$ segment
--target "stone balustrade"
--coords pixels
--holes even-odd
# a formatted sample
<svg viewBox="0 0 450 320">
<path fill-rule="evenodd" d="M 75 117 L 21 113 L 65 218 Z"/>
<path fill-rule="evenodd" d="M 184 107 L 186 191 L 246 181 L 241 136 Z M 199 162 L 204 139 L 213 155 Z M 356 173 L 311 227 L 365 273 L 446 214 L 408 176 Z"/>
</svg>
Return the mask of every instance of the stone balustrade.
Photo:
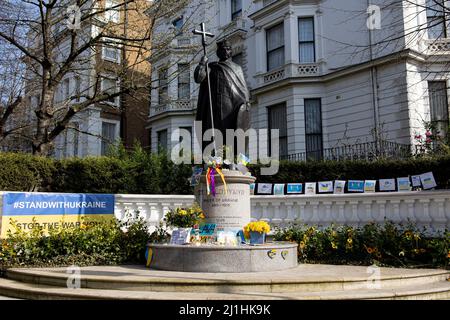
<svg viewBox="0 0 450 320">
<path fill-rule="evenodd" d="M 360 226 L 372 221 L 383 223 L 384 219 L 406 224 L 409 220 L 419 227 L 425 227 L 431 231 L 450 229 L 450 190 L 398 192 L 387 193 L 302 195 L 276 196 L 259 195 L 251 196 L 252 216 L 253 220 L 262 219 L 268 221 L 273 225 L 283 227 L 297 220 L 303 223 L 318 225 L 327 225 L 331 224 Z M 135 216 L 139 211 L 139 216 L 144 218 L 150 226 L 157 226 L 168 210 L 172 208 L 192 205 L 194 201 L 194 196 L 188 195 L 134 195 L 116 194 L 115 214 L 118 219 L 126 219 L 126 211 Z M 2 204 L 2 192 L 0 192 L 0 209 Z"/>
</svg>

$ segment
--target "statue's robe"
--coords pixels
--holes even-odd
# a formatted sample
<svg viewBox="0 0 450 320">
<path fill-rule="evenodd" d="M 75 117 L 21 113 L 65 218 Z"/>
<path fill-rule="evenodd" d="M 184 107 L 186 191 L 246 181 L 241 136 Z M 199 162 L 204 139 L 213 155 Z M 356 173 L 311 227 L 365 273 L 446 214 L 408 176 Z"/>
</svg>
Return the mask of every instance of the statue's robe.
<svg viewBox="0 0 450 320">
<path fill-rule="evenodd" d="M 222 132 L 224 143 L 226 138 L 226 129 L 235 129 L 240 128 L 247 131 L 249 124 L 249 119 L 247 105 L 249 98 L 249 94 L 242 69 L 240 66 L 229 59 L 225 61 L 213 62 L 208 64 L 210 77 L 211 96 L 213 107 L 214 127 Z M 202 121 L 202 134 L 208 129 L 212 128 L 211 121 L 211 112 L 209 102 L 207 78 L 205 73 L 204 78 L 200 85 L 198 99 L 196 121 Z M 197 78 L 199 71 L 198 66 L 195 74 Z"/>
</svg>

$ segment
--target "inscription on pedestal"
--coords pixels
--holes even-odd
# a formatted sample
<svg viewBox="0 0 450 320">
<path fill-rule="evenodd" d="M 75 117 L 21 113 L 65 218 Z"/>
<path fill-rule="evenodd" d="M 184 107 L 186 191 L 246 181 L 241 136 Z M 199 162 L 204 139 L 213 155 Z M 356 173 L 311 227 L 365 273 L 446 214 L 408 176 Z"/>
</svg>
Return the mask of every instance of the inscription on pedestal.
<svg viewBox="0 0 450 320">
<path fill-rule="evenodd" d="M 195 193 L 197 200 L 200 204 L 205 214 L 207 222 L 216 224 L 216 231 L 232 231 L 239 230 L 250 221 L 251 212 L 250 201 L 250 188 L 249 183 L 243 182 L 227 182 L 227 192 L 225 193 L 224 185 L 217 183 L 219 179 L 216 179 L 216 194 L 214 197 L 212 194 L 208 195 L 206 185 L 205 183 L 200 183 L 197 187 Z"/>
</svg>

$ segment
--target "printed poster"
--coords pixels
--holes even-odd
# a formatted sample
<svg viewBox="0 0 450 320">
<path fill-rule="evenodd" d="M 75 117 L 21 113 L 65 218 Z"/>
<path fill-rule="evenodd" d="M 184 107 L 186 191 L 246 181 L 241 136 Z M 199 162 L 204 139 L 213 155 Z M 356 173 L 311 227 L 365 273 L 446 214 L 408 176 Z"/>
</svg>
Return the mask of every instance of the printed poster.
<svg viewBox="0 0 450 320">
<path fill-rule="evenodd" d="M 421 179 L 420 175 L 413 175 L 415 176 L 411 176 L 412 187 L 420 187 L 422 186 Z"/>
<path fill-rule="evenodd" d="M 365 180 L 364 188 L 364 192 L 372 193 L 376 191 L 376 180 Z"/>
<path fill-rule="evenodd" d="M 272 184 L 270 183 L 258 183 L 257 186 L 257 193 L 260 194 L 272 194 Z"/>
<path fill-rule="evenodd" d="M 380 191 L 395 191 L 396 189 L 395 183 L 395 179 L 380 179 L 379 182 L 379 187 Z"/>
<path fill-rule="evenodd" d="M 314 183 L 307 182 L 306 184 L 305 182 L 305 194 L 310 194 L 308 195 L 316 194 L 316 185 L 315 181 Z"/>
<path fill-rule="evenodd" d="M 348 183 L 348 191 L 351 192 L 364 192 L 364 189 L 365 181 L 359 180 L 349 180 Z"/>
<path fill-rule="evenodd" d="M 346 181 L 338 180 L 337 179 L 334 183 L 334 193 L 337 194 L 343 194 L 345 191 L 345 187 Z"/>
<path fill-rule="evenodd" d="M 303 184 L 301 183 L 290 183 L 288 184 L 287 185 L 287 194 L 301 194 L 303 191 Z"/>
<path fill-rule="evenodd" d="M 274 195 L 284 195 L 284 190 L 285 184 L 275 184 L 274 187 Z"/>
<path fill-rule="evenodd" d="M 423 186 L 423 189 L 431 189 L 437 187 L 437 185 L 434 176 L 432 172 L 428 172 L 421 175 L 420 176 L 421 181 Z"/>
<path fill-rule="evenodd" d="M 400 177 L 402 178 L 397 178 L 397 189 L 399 192 L 404 191 L 411 191 L 411 186 L 409 177 Z"/>
<path fill-rule="evenodd" d="M 333 192 L 333 181 L 323 181 L 318 183 L 319 185 L 319 193 L 329 193 Z"/>
</svg>

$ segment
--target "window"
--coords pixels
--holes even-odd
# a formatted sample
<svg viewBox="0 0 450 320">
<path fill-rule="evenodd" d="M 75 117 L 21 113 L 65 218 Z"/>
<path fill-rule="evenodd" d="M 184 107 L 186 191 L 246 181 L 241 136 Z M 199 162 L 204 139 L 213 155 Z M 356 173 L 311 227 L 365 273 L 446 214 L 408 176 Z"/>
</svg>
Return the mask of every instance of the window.
<svg viewBox="0 0 450 320">
<path fill-rule="evenodd" d="M 323 153 L 322 123 L 321 104 L 321 99 L 305 99 L 304 102 L 305 124 L 305 131 L 306 153 L 306 159 L 313 160 L 318 160 L 322 159 Z"/>
<path fill-rule="evenodd" d="M 72 126 L 74 128 L 73 131 L 73 156 L 76 157 L 78 156 L 79 150 L 79 128 L 80 126 L 78 122 L 74 122 Z"/>
<path fill-rule="evenodd" d="M 288 154 L 287 126 L 286 103 L 279 104 L 269 107 L 268 112 L 269 112 L 268 116 L 269 128 L 269 139 L 271 139 L 270 132 L 271 134 L 271 129 L 279 129 L 279 154 L 281 158 L 286 157 Z M 271 145 L 271 141 L 269 141 L 269 152 L 272 153 L 272 147 L 276 147 Z"/>
<path fill-rule="evenodd" d="M 158 104 L 161 105 L 167 104 L 168 100 L 168 92 L 167 73 L 167 69 L 160 69 L 158 73 L 159 84 L 158 89 Z"/>
<path fill-rule="evenodd" d="M 115 41 L 111 39 L 104 39 L 105 42 L 102 47 L 102 59 L 116 63 L 120 63 L 121 59 L 121 50 L 118 44 L 114 43 Z"/>
<path fill-rule="evenodd" d="M 81 80 L 80 76 L 75 76 L 75 97 L 76 95 L 75 101 L 78 102 L 81 100 Z"/>
<path fill-rule="evenodd" d="M 436 130 L 435 134 L 439 133 L 439 135 L 444 136 L 447 134 L 449 123 L 449 118 L 448 103 L 446 81 L 429 81 L 428 84 L 429 97 L 430 109 L 430 116 L 432 124 L 435 126 Z"/>
<path fill-rule="evenodd" d="M 234 20 L 239 17 L 242 16 L 242 0 L 231 0 L 231 10 L 232 20 Z"/>
<path fill-rule="evenodd" d="M 158 148 L 162 148 L 163 150 L 167 150 L 168 145 L 167 144 L 167 129 L 159 131 L 157 133 Z"/>
<path fill-rule="evenodd" d="M 280 67 L 284 65 L 284 25 L 285 24 L 281 23 L 271 28 L 266 30 L 267 59 L 267 71 Z"/>
<path fill-rule="evenodd" d="M 108 22 L 111 22 L 118 23 L 120 19 L 120 11 L 119 13 L 120 6 L 120 2 L 117 0 L 105 0 L 105 17 Z M 115 9 L 110 9 L 110 8 L 114 8 Z"/>
<path fill-rule="evenodd" d="M 116 136 L 116 124 L 114 123 L 106 122 L 102 122 L 102 132 L 101 151 L 101 155 L 107 155 L 111 145 L 115 142 Z"/>
<path fill-rule="evenodd" d="M 427 0 L 426 10 L 427 14 L 427 26 L 428 38 L 430 39 L 447 38 L 445 15 L 445 8 L 443 0 Z"/>
<path fill-rule="evenodd" d="M 113 94 L 118 92 L 118 82 L 116 78 L 110 77 L 102 77 L 101 84 L 101 88 L 102 92 L 110 94 Z M 104 101 L 117 106 L 119 103 L 119 97 L 117 96 L 115 97 L 110 97 Z"/>
<path fill-rule="evenodd" d="M 192 149 L 190 150 L 192 155 L 193 151 L 193 142 L 192 131 L 192 127 L 180 127 L 180 130 L 183 129 L 188 131 L 190 135 L 191 139 L 191 143 L 190 147 Z M 179 156 L 182 157 L 183 157 L 184 154 L 183 153 L 184 150 L 180 150 L 180 152 Z M 180 134 L 179 141 L 180 142 L 182 141 L 182 137 Z"/>
<path fill-rule="evenodd" d="M 182 30 L 184 23 L 184 17 L 182 16 L 180 16 L 172 22 L 173 25 L 177 31 L 177 35 L 178 35 L 182 34 Z"/>
<path fill-rule="evenodd" d="M 190 73 L 189 64 L 178 64 L 178 99 L 181 100 L 186 100 L 190 99 Z"/>
<path fill-rule="evenodd" d="M 239 53 L 237 54 L 232 57 L 232 61 L 237 64 L 241 66 L 242 68 L 243 64 L 243 54 L 241 53 Z"/>
<path fill-rule="evenodd" d="M 299 18 L 298 22 L 299 44 L 299 63 L 310 63 L 315 62 L 315 54 L 314 31 L 314 20 L 312 16 L 307 18 Z"/>
<path fill-rule="evenodd" d="M 62 96 L 63 94 L 62 100 L 69 99 L 70 97 L 70 79 L 68 78 L 63 80 L 63 89 Z"/>
</svg>

